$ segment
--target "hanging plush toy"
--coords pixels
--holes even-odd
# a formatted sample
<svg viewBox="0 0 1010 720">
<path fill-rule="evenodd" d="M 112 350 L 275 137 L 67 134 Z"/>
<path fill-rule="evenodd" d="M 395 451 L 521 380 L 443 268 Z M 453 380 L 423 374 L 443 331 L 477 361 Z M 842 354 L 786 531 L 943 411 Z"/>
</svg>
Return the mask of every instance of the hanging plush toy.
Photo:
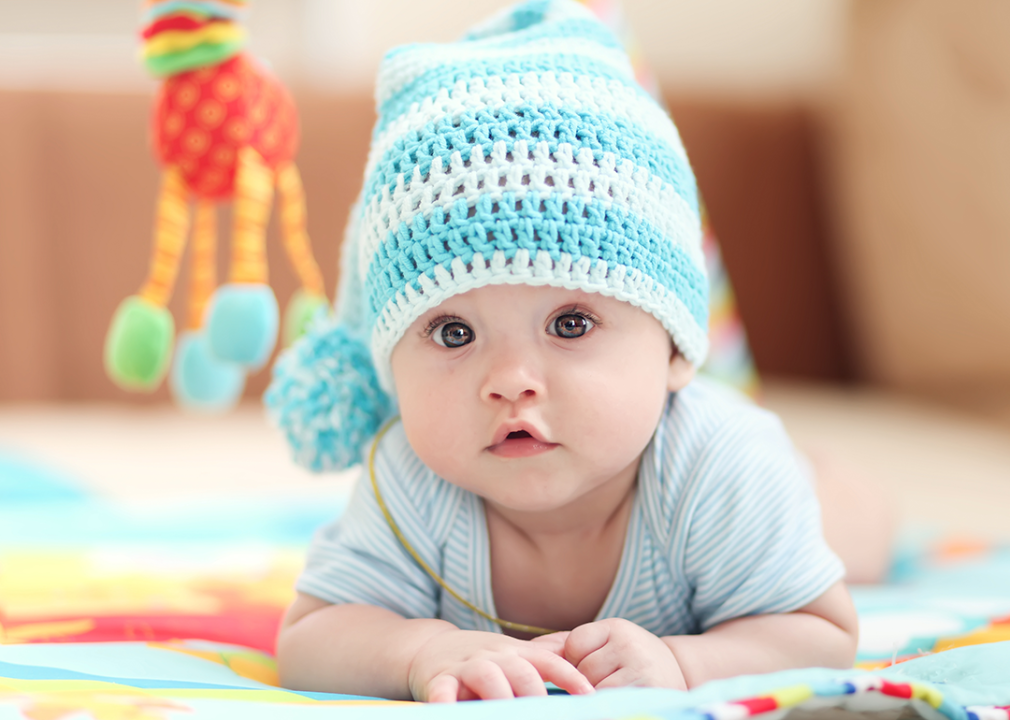
<svg viewBox="0 0 1010 720">
<path fill-rule="evenodd" d="M 105 366 L 110 377 L 124 389 L 149 391 L 158 388 L 173 358 L 174 320 L 167 308 L 189 231 L 193 204 L 191 274 L 187 327 L 179 336 L 169 384 L 180 405 L 214 412 L 230 408 L 242 394 L 246 373 L 261 368 L 271 355 L 278 334 L 279 310 L 267 276 L 265 236 L 274 190 L 278 188 L 284 245 L 302 284 L 285 315 L 285 339 L 295 338 L 314 313 L 327 305 L 321 274 L 313 257 L 305 228 L 304 196 L 299 174 L 292 161 L 298 142 L 297 114 L 292 100 L 279 81 L 242 50 L 246 35 L 238 21 L 246 3 L 242 0 L 155 0 L 146 3 L 143 57 L 149 72 L 164 80 L 155 102 L 152 127 L 153 146 L 164 169 L 158 202 L 150 273 L 140 292 L 122 302 L 112 320 L 105 347 Z M 232 248 L 228 283 L 216 289 L 215 205 L 230 200 L 233 204 Z"/>
</svg>

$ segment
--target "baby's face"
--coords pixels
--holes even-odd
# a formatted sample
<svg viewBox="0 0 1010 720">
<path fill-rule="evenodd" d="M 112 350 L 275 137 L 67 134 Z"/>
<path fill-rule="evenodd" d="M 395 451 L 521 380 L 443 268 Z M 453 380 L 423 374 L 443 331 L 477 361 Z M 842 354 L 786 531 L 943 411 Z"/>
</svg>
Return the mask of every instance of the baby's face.
<svg viewBox="0 0 1010 720">
<path fill-rule="evenodd" d="M 633 469 L 657 426 L 669 390 L 678 390 L 692 378 L 694 369 L 675 352 L 667 332 L 653 316 L 625 302 L 593 293 L 524 285 L 492 285 L 452 297 L 417 320 L 395 347 L 391 360 L 400 410 L 409 442 L 422 461 L 439 476 L 500 506 L 522 512 L 547 512 L 562 509 Z"/>
</svg>

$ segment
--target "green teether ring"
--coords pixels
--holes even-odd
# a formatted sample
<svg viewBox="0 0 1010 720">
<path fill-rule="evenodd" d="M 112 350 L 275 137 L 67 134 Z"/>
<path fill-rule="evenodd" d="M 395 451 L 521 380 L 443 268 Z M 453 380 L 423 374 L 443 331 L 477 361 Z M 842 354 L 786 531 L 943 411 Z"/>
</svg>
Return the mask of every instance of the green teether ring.
<svg viewBox="0 0 1010 720">
<path fill-rule="evenodd" d="M 284 321 L 283 342 L 285 346 L 289 346 L 306 332 L 310 323 L 320 310 L 328 306 L 328 300 L 323 296 L 308 293 L 303 289 L 298 289 L 291 298 L 285 310 Z"/>
<path fill-rule="evenodd" d="M 125 299 L 116 310 L 105 342 L 104 359 L 107 374 L 118 386 L 128 390 L 153 391 L 158 387 L 168 370 L 172 354 L 174 335 L 174 320 L 167 308 L 157 306 L 136 295 Z"/>
</svg>

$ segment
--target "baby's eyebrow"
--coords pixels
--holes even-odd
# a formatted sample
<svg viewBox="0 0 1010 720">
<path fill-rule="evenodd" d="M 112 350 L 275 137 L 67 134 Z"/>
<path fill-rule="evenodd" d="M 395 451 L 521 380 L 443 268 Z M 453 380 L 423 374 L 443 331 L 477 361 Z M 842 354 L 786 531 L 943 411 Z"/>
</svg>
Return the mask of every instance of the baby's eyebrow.
<svg viewBox="0 0 1010 720">
<path fill-rule="evenodd" d="M 561 306 L 551 314 L 580 313 L 590 315 L 599 322 L 599 313 L 591 307 L 586 302 L 579 301 L 567 304 Z"/>
<path fill-rule="evenodd" d="M 419 335 L 426 336 L 433 330 L 435 325 L 453 321 L 466 323 L 467 321 L 461 317 L 450 312 L 442 311 L 436 308 L 418 318 L 418 322 L 420 326 Z"/>
</svg>

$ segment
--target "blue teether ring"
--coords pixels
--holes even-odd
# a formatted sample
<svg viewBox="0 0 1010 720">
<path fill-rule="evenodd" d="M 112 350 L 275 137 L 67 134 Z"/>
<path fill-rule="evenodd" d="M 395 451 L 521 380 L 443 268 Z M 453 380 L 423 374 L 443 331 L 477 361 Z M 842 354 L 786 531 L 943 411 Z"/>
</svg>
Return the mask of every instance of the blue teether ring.
<svg viewBox="0 0 1010 720">
<path fill-rule="evenodd" d="M 219 287 L 209 303 L 206 318 L 206 324 L 211 352 L 221 360 L 237 363 L 251 371 L 259 370 L 268 360 L 276 343 L 279 325 L 279 309 L 274 293 L 268 285 L 256 284 L 233 283 Z"/>
</svg>

